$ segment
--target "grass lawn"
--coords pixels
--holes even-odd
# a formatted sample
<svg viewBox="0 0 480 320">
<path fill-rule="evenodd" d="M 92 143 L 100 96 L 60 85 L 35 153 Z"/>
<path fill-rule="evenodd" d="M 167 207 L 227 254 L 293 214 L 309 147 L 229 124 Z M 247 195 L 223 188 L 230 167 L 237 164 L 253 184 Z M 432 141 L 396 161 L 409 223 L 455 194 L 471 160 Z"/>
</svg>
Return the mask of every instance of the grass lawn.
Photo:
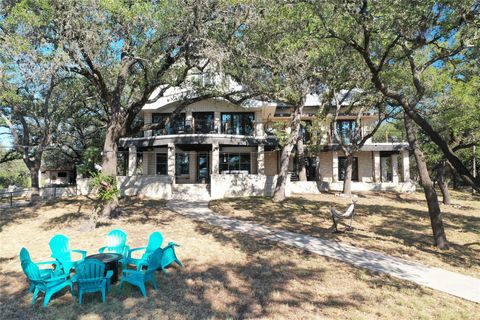
<svg viewBox="0 0 480 320">
<path fill-rule="evenodd" d="M 0 318 L 7 319 L 238 319 L 246 318 L 265 319 L 415 319 L 474 319 L 480 310 L 479 305 L 403 281 L 357 269 L 342 263 L 278 244 L 198 223 L 170 212 L 161 201 L 132 200 L 124 204 L 122 217 L 104 223 L 93 232 L 80 231 L 90 209 L 85 200 L 69 200 L 37 205 L 31 208 L 0 209 Z M 168 276 L 157 273 L 158 292 L 148 286 L 148 298 L 144 298 L 138 289 L 126 284 L 122 291 L 116 285 L 107 296 L 107 303 L 102 304 L 99 293 L 87 294 L 81 307 L 66 290 L 53 297 L 47 310 L 42 307 L 42 294 L 34 306 L 29 305 L 31 297 L 17 256 L 22 246 L 29 248 L 33 261 L 49 259 L 48 241 L 56 232 L 69 236 L 71 249 L 86 249 L 90 255 L 104 244 L 105 233 L 114 228 L 123 228 L 128 234 L 128 244 L 134 247 L 145 245 L 151 231 L 158 230 L 164 234 L 166 242 L 173 241 L 181 244 L 176 253 L 185 265 L 185 269 L 171 268 Z M 254 204 L 269 207 L 265 199 L 252 199 Z M 308 201 L 297 198 L 288 201 L 283 205 L 299 205 L 297 201 Z M 360 219 L 367 215 L 361 209 Z"/>
<path fill-rule="evenodd" d="M 384 193 L 367 193 L 359 195 L 353 227 L 355 231 L 338 234 L 332 233 L 332 224 L 329 207 L 333 206 L 343 212 L 352 201 L 330 194 L 294 196 L 281 203 L 274 203 L 268 197 L 224 199 L 210 202 L 211 209 L 221 214 L 247 221 L 252 221 L 277 228 L 311 235 L 317 237 L 339 241 L 364 248 L 385 252 L 390 255 L 418 261 L 425 264 L 480 277 L 480 198 L 473 198 L 471 194 L 452 191 L 452 206 L 441 206 L 447 238 L 451 249 L 444 251 L 436 249 L 433 245 L 433 240 L 426 202 L 422 193 L 410 194 Z"/>
</svg>

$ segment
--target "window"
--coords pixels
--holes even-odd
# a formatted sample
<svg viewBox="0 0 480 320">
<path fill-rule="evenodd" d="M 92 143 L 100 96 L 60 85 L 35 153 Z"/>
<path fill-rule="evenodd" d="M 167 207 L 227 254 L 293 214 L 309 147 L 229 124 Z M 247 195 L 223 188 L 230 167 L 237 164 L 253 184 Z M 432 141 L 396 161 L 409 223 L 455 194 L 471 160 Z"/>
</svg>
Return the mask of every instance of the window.
<svg viewBox="0 0 480 320">
<path fill-rule="evenodd" d="M 67 176 L 67 172 L 58 172 L 57 176 L 60 178 L 66 178 Z"/>
<path fill-rule="evenodd" d="M 168 170 L 167 169 L 168 165 L 167 164 L 167 154 L 163 153 L 157 153 L 156 156 L 156 174 L 159 175 L 167 175 Z"/>
<path fill-rule="evenodd" d="M 189 157 L 188 153 L 178 153 L 175 158 L 176 168 L 176 174 L 177 176 L 182 175 L 189 175 Z"/>
<path fill-rule="evenodd" d="M 253 135 L 253 129 L 254 113 L 248 113 L 221 113 L 221 119 L 222 133 L 230 134 L 243 135 Z"/>
<path fill-rule="evenodd" d="M 301 122 L 300 129 L 300 137 L 301 137 L 304 144 L 306 144 L 310 141 L 311 137 L 310 130 L 312 124 L 310 120 L 304 120 L 302 124 Z"/>
<path fill-rule="evenodd" d="M 185 130 L 185 113 L 177 114 L 172 118 L 172 113 L 152 113 L 152 123 L 157 124 L 157 123 L 161 124 L 159 128 L 153 130 L 153 135 L 159 135 L 172 134 L 183 133 Z"/>
<path fill-rule="evenodd" d="M 194 119 L 194 133 L 203 133 L 205 134 L 213 132 L 215 130 L 214 125 L 214 113 L 212 112 L 195 112 L 191 114 Z"/>
<path fill-rule="evenodd" d="M 347 158 L 345 157 L 338 157 L 338 176 L 340 181 L 342 181 L 345 179 L 346 167 L 346 162 Z M 352 169 L 352 181 L 358 181 L 358 158 L 354 156 L 353 160 Z"/>
<path fill-rule="evenodd" d="M 220 173 L 237 173 L 240 171 L 245 171 L 250 173 L 251 164 L 250 155 L 249 153 L 221 153 L 220 156 Z"/>
<path fill-rule="evenodd" d="M 340 120 L 336 121 L 336 128 L 338 136 L 342 141 L 345 144 L 349 144 L 351 143 L 351 139 L 357 128 L 357 124 L 355 120 Z"/>
</svg>

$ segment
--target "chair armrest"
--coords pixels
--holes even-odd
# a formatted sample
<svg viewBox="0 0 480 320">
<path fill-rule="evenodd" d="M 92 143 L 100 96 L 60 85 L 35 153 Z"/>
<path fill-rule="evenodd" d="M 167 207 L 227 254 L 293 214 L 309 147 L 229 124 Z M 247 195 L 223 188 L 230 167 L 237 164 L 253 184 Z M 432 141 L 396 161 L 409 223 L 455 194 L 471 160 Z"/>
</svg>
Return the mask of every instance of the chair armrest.
<svg viewBox="0 0 480 320">
<path fill-rule="evenodd" d="M 173 242 L 169 242 L 167 246 L 168 247 L 169 246 L 180 247 L 180 245 Z"/>
<path fill-rule="evenodd" d="M 131 257 L 131 253 L 135 251 L 144 250 L 146 250 L 147 247 L 145 246 L 143 247 L 139 247 L 131 249 L 128 250 L 128 255 L 127 255 L 130 260 Z"/>
<path fill-rule="evenodd" d="M 138 263 L 137 268 L 136 270 L 138 271 L 142 271 L 142 270 L 144 266 L 148 267 L 148 262 L 146 261 L 142 261 Z"/>
<path fill-rule="evenodd" d="M 143 272 L 138 270 L 127 269 L 123 269 L 125 270 L 122 270 L 122 274 L 124 275 L 133 274 L 139 274 L 143 275 Z"/>
<path fill-rule="evenodd" d="M 113 270 L 108 270 L 106 276 L 105 277 L 106 279 L 110 279 L 113 275 Z"/>
<path fill-rule="evenodd" d="M 101 247 L 98 251 L 100 252 L 98 253 L 104 253 L 104 252 L 107 248 L 107 246 L 103 246 L 105 247 Z"/>
<path fill-rule="evenodd" d="M 71 250 L 72 252 L 79 253 L 82 255 L 82 259 L 86 259 L 85 258 L 87 254 L 87 252 L 83 250 Z"/>
<path fill-rule="evenodd" d="M 38 262 L 34 262 L 34 264 L 39 265 L 44 265 L 51 264 L 58 265 L 58 263 L 59 262 L 55 261 L 51 260 L 53 261 L 46 261 Z"/>
<path fill-rule="evenodd" d="M 55 278 L 45 279 L 46 282 L 51 282 L 61 280 L 65 280 L 69 277 L 66 275 L 60 275 L 62 276 L 53 277 Z"/>
</svg>

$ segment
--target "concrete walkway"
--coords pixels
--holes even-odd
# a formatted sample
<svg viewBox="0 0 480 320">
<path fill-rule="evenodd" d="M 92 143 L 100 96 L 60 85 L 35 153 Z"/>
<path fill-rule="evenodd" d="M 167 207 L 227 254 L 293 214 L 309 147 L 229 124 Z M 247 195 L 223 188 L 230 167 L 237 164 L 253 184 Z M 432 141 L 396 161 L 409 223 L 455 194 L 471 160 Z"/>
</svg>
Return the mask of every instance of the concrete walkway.
<svg viewBox="0 0 480 320">
<path fill-rule="evenodd" d="M 212 225 L 266 239 L 283 243 L 287 245 L 297 247 L 324 256 L 342 261 L 358 267 L 365 268 L 375 272 L 381 272 L 400 279 L 406 280 L 468 300 L 480 303 L 480 279 L 433 267 L 428 267 L 406 260 L 389 256 L 378 252 L 363 249 L 333 241 L 321 239 L 306 235 L 272 228 L 258 224 L 225 217 L 215 213 L 208 208 L 208 202 L 204 201 L 194 202 L 172 200 L 167 203 L 167 207 L 176 212 L 192 219 L 205 222 Z"/>
</svg>

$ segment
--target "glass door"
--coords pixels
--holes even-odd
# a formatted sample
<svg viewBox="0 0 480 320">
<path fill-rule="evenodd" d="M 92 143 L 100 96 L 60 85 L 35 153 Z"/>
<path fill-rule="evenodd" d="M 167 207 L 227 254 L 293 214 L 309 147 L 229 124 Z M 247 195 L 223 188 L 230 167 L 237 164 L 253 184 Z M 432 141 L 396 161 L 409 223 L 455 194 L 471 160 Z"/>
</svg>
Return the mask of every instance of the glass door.
<svg viewBox="0 0 480 320">
<path fill-rule="evenodd" d="M 202 153 L 204 154 L 198 154 L 197 159 L 197 181 L 201 183 L 208 183 L 209 181 L 209 158 L 207 153 Z"/>
</svg>

